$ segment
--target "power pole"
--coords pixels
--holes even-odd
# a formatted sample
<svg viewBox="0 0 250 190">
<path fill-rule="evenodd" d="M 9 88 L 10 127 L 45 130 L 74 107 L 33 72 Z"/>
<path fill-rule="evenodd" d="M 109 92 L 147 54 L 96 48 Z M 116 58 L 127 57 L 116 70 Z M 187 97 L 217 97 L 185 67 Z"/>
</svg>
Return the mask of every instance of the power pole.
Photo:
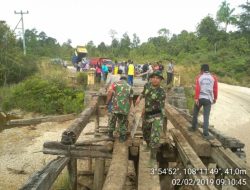
<svg viewBox="0 0 250 190">
<path fill-rule="evenodd" d="M 29 14 L 29 12 L 28 11 L 24 12 L 22 11 L 18 12 L 14 11 L 15 14 L 21 14 L 21 18 L 15 28 L 14 31 L 16 30 L 20 22 L 22 22 L 22 29 L 21 27 L 22 31 L 23 45 L 23 51 L 24 55 L 26 55 L 26 51 L 25 38 L 24 22 L 23 18 L 23 14 Z"/>
</svg>

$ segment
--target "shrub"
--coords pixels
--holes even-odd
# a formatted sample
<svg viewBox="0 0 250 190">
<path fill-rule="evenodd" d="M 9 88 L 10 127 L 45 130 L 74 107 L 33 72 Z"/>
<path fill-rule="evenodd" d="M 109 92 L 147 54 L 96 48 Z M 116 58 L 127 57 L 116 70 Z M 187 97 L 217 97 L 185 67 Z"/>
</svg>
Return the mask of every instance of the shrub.
<svg viewBox="0 0 250 190">
<path fill-rule="evenodd" d="M 82 91 L 78 89 L 74 89 L 67 87 L 65 82 L 63 80 L 55 79 L 50 79 L 48 80 L 37 77 L 32 77 L 19 84 L 12 89 L 12 94 L 4 100 L 3 105 L 3 110 L 7 111 L 14 108 L 20 108 L 26 111 L 30 111 L 37 112 L 45 114 L 60 114 L 77 112 L 78 113 L 83 109 L 83 105 L 84 95 Z"/>
<path fill-rule="evenodd" d="M 185 87 L 185 93 L 187 101 L 187 107 L 190 113 L 193 114 L 194 99 L 194 89 L 189 87 Z"/>
<path fill-rule="evenodd" d="M 82 72 L 78 72 L 77 77 L 77 83 L 81 85 L 83 85 L 83 87 L 86 87 L 87 85 L 87 79 L 88 81 L 87 77 L 87 73 Z"/>
</svg>

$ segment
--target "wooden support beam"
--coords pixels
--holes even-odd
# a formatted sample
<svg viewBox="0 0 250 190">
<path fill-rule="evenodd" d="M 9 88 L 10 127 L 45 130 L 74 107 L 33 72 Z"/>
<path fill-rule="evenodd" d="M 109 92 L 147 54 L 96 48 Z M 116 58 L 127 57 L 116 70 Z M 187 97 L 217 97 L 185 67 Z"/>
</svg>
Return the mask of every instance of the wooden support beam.
<svg viewBox="0 0 250 190">
<path fill-rule="evenodd" d="M 170 131 L 172 135 L 178 151 L 182 162 L 185 167 L 191 171 L 195 171 L 194 175 L 192 172 L 190 175 L 188 175 L 190 179 L 191 179 L 194 181 L 209 181 L 208 175 L 201 175 L 199 171 L 207 171 L 207 169 L 193 149 L 187 142 L 186 140 L 180 131 L 176 129 L 171 129 Z M 214 185 L 209 185 L 206 183 L 202 185 L 195 184 L 195 189 L 204 190 L 216 190 L 216 189 Z"/>
<path fill-rule="evenodd" d="M 6 123 L 7 126 L 24 126 L 38 124 L 44 122 L 61 122 L 74 119 L 75 118 L 75 114 L 69 114 L 65 115 L 49 116 L 44 117 L 40 117 L 28 119 L 17 119 L 11 120 Z"/>
<path fill-rule="evenodd" d="M 97 107 L 96 111 L 95 122 L 95 131 L 99 129 L 100 125 L 99 116 L 99 110 Z"/>
<path fill-rule="evenodd" d="M 58 157 L 58 158 L 53 160 L 50 162 L 43 168 L 32 175 L 26 183 L 19 189 L 22 190 L 29 190 L 33 189 L 40 190 L 50 189 L 56 179 L 61 172 L 68 163 L 70 159 L 66 157 Z"/>
<path fill-rule="evenodd" d="M 94 176 L 94 172 L 92 171 L 78 171 L 78 176 Z M 108 174 L 106 173 L 108 172 L 104 172 L 104 175 Z"/>
<path fill-rule="evenodd" d="M 188 131 L 188 126 L 189 128 L 190 124 L 178 111 L 168 104 L 166 102 L 165 107 L 166 113 L 168 118 L 175 127 L 176 128 L 180 130 L 180 131 L 187 140 L 191 146 L 199 156 L 210 157 L 211 153 L 211 144 L 203 138 L 201 134 L 198 132 L 193 133 Z"/>
<path fill-rule="evenodd" d="M 77 159 L 73 158 L 71 158 L 67 166 L 69 176 L 70 188 L 72 190 L 77 190 Z"/>
<path fill-rule="evenodd" d="M 44 154 L 61 155 L 68 156 L 74 158 L 90 157 L 93 158 L 112 158 L 112 153 L 111 155 L 112 148 L 112 144 L 109 144 L 105 146 L 103 145 L 87 146 L 83 146 L 65 145 L 58 142 L 45 142 L 43 146 L 43 152 Z"/>
<path fill-rule="evenodd" d="M 105 159 L 100 158 L 96 158 L 95 161 L 94 179 L 93 186 L 94 184 L 93 190 L 102 190 L 102 188 L 104 181 L 105 164 Z"/>
<path fill-rule="evenodd" d="M 232 149 L 235 148 L 244 148 L 245 144 L 240 141 L 240 140 L 233 137 L 230 137 L 225 134 L 222 132 L 216 129 L 214 126 L 210 125 L 209 126 L 209 132 L 213 134 L 218 140 L 219 141 L 222 143 L 223 147 Z M 192 116 L 186 113 L 179 109 L 176 110 L 187 120 L 187 121 L 192 122 Z M 203 122 L 198 121 L 198 126 L 202 128 L 203 124 Z"/>
<path fill-rule="evenodd" d="M 225 174 L 226 170 L 227 172 L 226 176 L 231 179 L 233 179 L 239 181 L 246 181 L 246 185 L 242 185 L 238 186 L 237 187 L 242 190 L 249 190 L 250 188 L 250 166 L 248 165 L 241 159 L 230 150 L 231 149 L 226 149 L 222 147 L 214 147 L 213 149 L 212 147 L 212 152 L 211 156 L 216 163 L 217 163 L 218 167 L 222 169 Z"/>
<path fill-rule="evenodd" d="M 103 190 L 113 190 L 111 189 L 119 190 L 123 190 L 126 181 L 128 165 L 128 148 L 126 144 L 127 143 L 121 143 L 116 139 L 114 146 L 113 155 L 109 169 L 105 181 L 103 188 Z"/>
<path fill-rule="evenodd" d="M 103 138 L 95 138 L 87 140 L 81 141 L 76 142 L 75 145 L 77 146 L 88 145 L 92 145 L 90 144 L 106 141 L 110 141 L 110 142 L 114 140 L 109 139 L 111 138 L 105 137 Z"/>
<path fill-rule="evenodd" d="M 78 138 L 84 128 L 89 121 L 91 115 L 96 112 L 97 107 L 98 103 L 98 96 L 94 96 L 93 98 L 92 96 L 92 100 L 90 103 L 89 107 L 84 110 L 79 116 L 77 119 L 75 119 L 73 124 L 67 129 L 63 132 L 61 142 L 64 144 L 74 144 Z"/>
<path fill-rule="evenodd" d="M 139 155 L 139 147 L 137 146 L 130 146 L 129 148 L 129 152 L 131 156 L 135 156 L 134 157 Z"/>
</svg>

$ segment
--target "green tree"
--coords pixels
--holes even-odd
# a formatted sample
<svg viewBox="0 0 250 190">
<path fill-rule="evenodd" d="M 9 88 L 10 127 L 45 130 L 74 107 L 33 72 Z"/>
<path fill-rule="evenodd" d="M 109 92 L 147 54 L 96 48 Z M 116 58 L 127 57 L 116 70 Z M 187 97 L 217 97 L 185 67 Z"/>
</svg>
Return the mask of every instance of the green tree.
<svg viewBox="0 0 250 190">
<path fill-rule="evenodd" d="M 136 34 L 135 32 L 133 35 L 132 45 L 131 43 L 132 48 L 137 48 L 138 47 L 140 43 L 140 39 L 139 38 Z"/>
<path fill-rule="evenodd" d="M 197 42 L 197 38 L 194 33 L 188 33 L 188 32 L 184 30 L 178 35 L 174 35 L 172 39 L 169 42 L 168 48 L 168 52 L 172 54 L 177 56 L 178 54 L 182 52 L 189 53 L 194 53 L 198 48 Z"/>
<path fill-rule="evenodd" d="M 88 53 L 89 56 L 96 56 L 96 47 L 93 41 L 92 40 L 88 42 L 86 46 Z"/>
<path fill-rule="evenodd" d="M 127 33 L 124 33 L 122 39 L 121 37 L 120 46 L 120 54 L 125 57 L 127 57 L 129 54 L 130 49 L 131 45 L 131 41 L 130 38 Z"/>
<path fill-rule="evenodd" d="M 247 3 L 240 6 L 241 7 L 243 11 L 240 15 L 239 17 L 238 24 L 237 24 L 239 29 L 240 29 L 241 32 L 249 34 L 250 30 L 250 2 L 245 2 Z"/>
<path fill-rule="evenodd" d="M 210 16 L 206 16 L 206 17 L 202 19 L 202 20 L 198 25 L 197 30 L 197 34 L 199 38 L 204 38 L 204 37 L 208 39 L 209 42 L 214 44 L 215 43 L 217 39 L 218 27 L 214 19 Z"/>
<path fill-rule="evenodd" d="M 158 31 L 159 36 L 161 36 L 167 39 L 169 38 L 170 32 L 169 30 L 165 28 L 162 28 L 159 30 Z"/>
<path fill-rule="evenodd" d="M 225 23 L 225 25 L 224 30 L 227 31 L 227 28 L 229 24 L 235 24 L 237 20 L 235 16 L 233 15 L 232 15 L 235 10 L 235 8 L 231 9 L 230 6 L 230 4 L 225 1 L 223 1 L 222 4 L 221 4 L 216 16 L 218 22 L 221 23 Z"/>
<path fill-rule="evenodd" d="M 111 49 L 112 53 L 113 58 L 114 57 L 118 57 L 119 55 L 119 49 L 120 45 L 119 41 L 115 38 L 114 38 L 111 43 L 111 45 L 112 51 Z"/>
<path fill-rule="evenodd" d="M 101 56 L 104 56 L 107 51 L 107 48 L 104 42 L 101 42 L 98 46 L 97 48 L 101 54 Z"/>
<path fill-rule="evenodd" d="M 19 82 L 28 76 L 33 75 L 37 68 L 36 66 L 34 57 L 27 56 L 23 56 L 21 46 L 19 48 L 18 40 L 17 42 L 16 37 L 14 34 L 10 29 L 6 23 L 2 21 L 1 23 L 0 21 L 0 86 L 4 86 L 10 84 Z"/>
<path fill-rule="evenodd" d="M 138 53 L 139 51 L 139 54 L 143 57 L 151 55 L 155 55 L 157 52 L 157 50 L 154 44 L 153 43 L 145 42 L 140 46 Z"/>
<path fill-rule="evenodd" d="M 68 39 L 67 41 L 63 43 L 60 49 L 60 54 L 63 59 L 70 59 L 71 56 L 73 52 L 73 47 L 71 45 L 72 42 L 71 39 Z"/>
</svg>

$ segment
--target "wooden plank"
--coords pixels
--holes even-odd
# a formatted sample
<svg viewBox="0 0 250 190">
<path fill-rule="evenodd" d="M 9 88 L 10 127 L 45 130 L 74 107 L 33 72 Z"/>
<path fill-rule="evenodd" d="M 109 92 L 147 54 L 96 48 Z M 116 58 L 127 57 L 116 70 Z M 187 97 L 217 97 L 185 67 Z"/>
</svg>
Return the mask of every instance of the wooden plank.
<svg viewBox="0 0 250 190">
<path fill-rule="evenodd" d="M 61 158 L 62 157 L 58 157 L 58 158 L 53 160 L 50 162 L 43 168 L 32 175 L 29 179 L 26 184 L 25 184 L 19 189 L 22 190 L 32 190 L 30 189 L 43 190 L 50 189 L 56 179 L 61 172 L 68 163 L 69 162 L 69 158 L 65 157 Z"/>
<path fill-rule="evenodd" d="M 104 181 L 105 164 L 105 160 L 101 158 L 97 158 L 96 160 L 95 158 L 95 163 L 94 178 L 93 189 L 96 190 L 102 190 L 102 188 Z"/>
<path fill-rule="evenodd" d="M 186 140 L 180 131 L 176 129 L 171 129 L 170 131 L 173 137 L 176 144 L 177 148 L 178 151 L 184 166 L 192 171 L 197 171 L 196 169 L 200 170 L 198 171 L 204 170 L 202 171 L 207 171 L 207 169 L 193 149 L 187 142 Z M 189 175 L 189 178 L 193 180 L 199 181 L 209 181 L 208 175 L 202 175 L 198 172 L 195 174 L 193 174 Z M 195 184 L 195 189 L 206 190 L 216 190 L 215 186 L 211 185 L 210 186 L 206 183 L 202 185 Z"/>
<path fill-rule="evenodd" d="M 75 145 L 77 146 L 88 145 L 92 145 L 90 144 L 106 141 L 112 141 L 110 138 L 106 137 L 102 138 L 95 138 L 87 140 L 81 141 L 76 142 Z"/>
<path fill-rule="evenodd" d="M 152 164 L 151 166 L 149 162 L 150 158 L 150 151 L 146 150 L 145 147 L 146 146 L 140 146 L 139 155 L 139 162 L 138 181 L 138 190 L 158 190 L 162 189 L 160 187 L 159 175 L 153 175 L 153 170 L 158 168 L 152 168 Z"/>
<path fill-rule="evenodd" d="M 121 143 L 116 139 L 114 146 L 113 155 L 109 169 L 105 181 L 103 188 L 103 190 L 123 190 L 123 189 L 125 185 L 127 175 L 128 163 L 128 148 L 126 144 L 127 143 Z"/>
<path fill-rule="evenodd" d="M 211 156 L 217 164 L 219 168 L 223 169 L 225 171 L 229 171 L 229 173 L 227 173 L 227 177 L 231 179 L 235 179 L 239 181 L 246 181 L 246 185 L 244 185 L 238 186 L 239 189 L 244 190 L 249 190 L 250 188 L 250 166 L 248 165 L 241 159 L 230 150 L 222 147 L 214 147 L 213 149 L 212 147 L 212 152 Z"/>
<path fill-rule="evenodd" d="M 44 117 L 40 117 L 28 119 L 17 119 L 11 120 L 6 123 L 7 126 L 22 126 L 38 124 L 44 122 L 61 122 L 74 119 L 75 118 L 75 114 L 69 114 L 65 115 L 49 116 Z"/>
<path fill-rule="evenodd" d="M 73 158 L 71 158 L 67 166 L 69 176 L 70 188 L 72 190 L 77 190 L 77 159 Z"/>
<path fill-rule="evenodd" d="M 94 176 L 94 172 L 92 171 L 78 171 L 78 176 Z M 105 176 L 107 173 L 108 172 L 104 172 Z"/>
<path fill-rule="evenodd" d="M 103 152 L 111 152 L 113 148 L 113 143 L 111 142 L 107 143 L 104 145 L 97 144 L 85 145 L 81 144 L 81 146 L 73 145 L 65 145 L 59 142 L 55 141 L 48 141 L 43 144 L 43 147 L 48 149 L 67 150 L 80 150 L 78 151 L 85 150 L 90 150 L 88 151 L 97 150 Z"/>
<path fill-rule="evenodd" d="M 74 144 L 77 140 L 82 131 L 85 127 L 89 121 L 91 115 L 96 112 L 97 107 L 98 103 L 98 96 L 94 96 L 93 98 L 92 96 L 92 100 L 90 103 L 89 107 L 84 110 L 79 116 L 77 119 L 75 119 L 73 124 L 67 129 L 63 132 L 61 142 L 64 144 Z"/>
<path fill-rule="evenodd" d="M 229 148 L 244 148 L 245 144 L 240 141 L 240 140 L 233 137 L 230 137 L 224 134 L 220 131 L 215 128 L 211 125 L 209 125 L 209 132 L 210 132 L 221 142 L 224 147 Z M 187 121 L 192 122 L 192 116 L 185 112 L 177 108 L 177 110 Z M 203 124 L 203 122 L 198 121 L 198 126 L 202 128 Z M 214 144 L 213 146 L 218 146 L 218 144 L 216 141 L 217 145 Z"/>
<path fill-rule="evenodd" d="M 211 144 L 203 138 L 201 134 L 198 132 L 193 132 L 193 133 L 188 131 L 188 126 L 189 128 L 190 124 L 178 111 L 168 104 L 166 102 L 165 107 L 166 113 L 168 118 L 175 127 L 176 129 L 177 127 L 187 140 L 191 146 L 199 156 L 209 157 L 211 153 Z"/>
<path fill-rule="evenodd" d="M 131 138 L 134 138 L 135 133 L 137 132 L 138 126 L 141 126 L 142 124 L 141 112 L 137 112 L 140 111 L 137 109 L 138 111 L 134 112 L 133 115 L 133 120 L 131 126 L 132 124 L 131 129 Z"/>
<path fill-rule="evenodd" d="M 45 142 L 43 146 L 43 153 L 46 154 L 58 155 L 62 155 L 74 158 L 90 157 L 91 158 L 111 158 L 112 156 L 111 152 L 113 147 L 112 143 L 105 145 L 78 146 L 70 145 L 65 145 L 58 142 Z"/>
</svg>

